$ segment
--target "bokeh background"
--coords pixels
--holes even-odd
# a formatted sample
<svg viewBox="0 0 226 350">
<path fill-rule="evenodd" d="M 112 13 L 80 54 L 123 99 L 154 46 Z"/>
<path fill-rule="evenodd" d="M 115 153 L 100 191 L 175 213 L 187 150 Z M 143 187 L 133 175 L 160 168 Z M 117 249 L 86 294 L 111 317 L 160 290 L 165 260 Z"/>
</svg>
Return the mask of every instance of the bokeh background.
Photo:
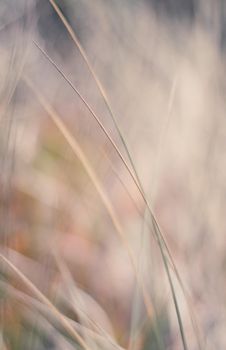
<svg viewBox="0 0 226 350">
<path fill-rule="evenodd" d="M 72 28 L 107 95 L 117 124 L 113 121 L 102 95 L 85 60 L 50 1 L 0 0 L 0 7 L 0 228 L 1 277 L 0 282 L 0 337 L 1 349 L 16 350 L 78 349 L 83 348 L 66 331 L 49 305 L 45 304 L 21 277 L 19 271 L 55 305 L 61 314 L 84 339 L 88 349 L 106 349 L 121 348 L 133 350 L 184 349 L 167 273 L 155 235 L 150 214 L 140 192 L 123 161 L 132 169 L 125 142 L 147 198 L 157 219 L 181 278 L 182 286 L 178 281 L 169 258 L 169 267 L 188 349 L 226 349 L 226 296 L 225 292 L 226 262 L 225 218 L 226 196 L 226 135 L 225 102 L 226 83 L 225 74 L 226 6 L 224 0 L 207 1 L 196 0 L 120 0 L 114 1 L 63 0 L 54 2 Z M 84 153 L 123 231 L 123 239 L 118 233 L 108 209 L 81 161 L 74 152 L 68 139 L 50 115 L 51 107 Z M 122 158 L 93 116 L 93 111 L 120 152 Z M 150 311 L 146 310 L 141 285 L 148 295 Z M 19 270 L 11 269 L 2 256 Z M 119 134 L 118 128 L 122 131 L 123 142 Z M 78 90 L 79 96 L 70 84 Z"/>
</svg>

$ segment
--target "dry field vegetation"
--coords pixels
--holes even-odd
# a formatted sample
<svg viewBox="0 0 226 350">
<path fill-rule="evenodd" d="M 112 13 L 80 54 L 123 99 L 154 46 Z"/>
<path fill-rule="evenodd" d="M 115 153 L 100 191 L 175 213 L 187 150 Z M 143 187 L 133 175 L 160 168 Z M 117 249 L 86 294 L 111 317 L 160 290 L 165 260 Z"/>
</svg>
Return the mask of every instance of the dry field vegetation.
<svg viewBox="0 0 226 350">
<path fill-rule="evenodd" d="M 187 17 L 171 19 L 158 13 L 146 1 L 62 0 L 41 0 L 37 2 L 21 0 L 0 0 L 0 7 L 0 204 L 0 349 L 9 350 L 101 349 L 152 350 L 176 349 L 191 350 L 226 349 L 226 285 L 226 243 L 225 236 L 226 180 L 225 55 L 219 44 L 220 11 L 217 3 L 197 1 L 200 8 L 192 22 Z"/>
</svg>

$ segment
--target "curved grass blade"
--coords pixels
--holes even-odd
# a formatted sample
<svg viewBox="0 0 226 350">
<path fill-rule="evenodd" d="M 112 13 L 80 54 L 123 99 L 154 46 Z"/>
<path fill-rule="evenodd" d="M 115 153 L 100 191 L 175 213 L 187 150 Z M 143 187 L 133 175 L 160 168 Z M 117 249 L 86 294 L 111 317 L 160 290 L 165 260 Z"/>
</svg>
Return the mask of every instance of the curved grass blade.
<svg viewBox="0 0 226 350">
<path fill-rule="evenodd" d="M 120 138 L 122 141 L 131 164 L 133 169 L 134 173 L 133 173 L 116 145 L 108 133 L 107 134 L 108 138 L 117 152 L 129 172 L 139 191 L 146 205 L 151 216 L 154 232 L 157 241 L 159 246 L 164 266 L 168 265 L 167 258 L 163 256 L 164 252 L 163 247 L 160 247 L 160 241 L 162 240 L 165 248 L 169 256 L 172 265 L 174 270 L 177 271 L 177 269 L 165 239 L 156 218 L 146 197 L 140 180 L 131 156 L 121 131 L 118 126 L 111 109 L 108 101 L 107 96 L 104 91 L 101 84 L 98 79 L 83 49 L 74 32 L 64 16 L 60 10 L 57 6 L 53 0 L 49 0 L 58 14 L 72 38 L 78 48 L 84 59 L 97 84 L 100 91 L 104 99 L 106 105 L 113 120 Z M 95 113 L 71 82 L 48 55 L 42 50 L 36 42 L 35 44 L 42 52 L 46 57 L 54 66 L 81 99 L 99 124 L 106 135 L 106 130 L 103 125 L 99 120 Z M 182 340 L 184 348 L 184 350 L 187 350 L 186 340 L 185 337 L 180 313 L 174 288 L 172 280 L 170 282 L 171 276 L 166 270 L 167 278 L 168 278 L 177 316 Z M 175 276 L 179 276 L 178 271 Z"/>
</svg>

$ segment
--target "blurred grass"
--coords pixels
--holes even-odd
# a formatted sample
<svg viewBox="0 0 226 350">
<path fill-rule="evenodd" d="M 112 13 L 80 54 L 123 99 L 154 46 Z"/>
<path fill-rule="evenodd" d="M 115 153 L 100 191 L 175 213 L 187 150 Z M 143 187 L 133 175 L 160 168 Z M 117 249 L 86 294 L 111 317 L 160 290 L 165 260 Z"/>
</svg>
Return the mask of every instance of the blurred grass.
<svg viewBox="0 0 226 350">
<path fill-rule="evenodd" d="M 3 20 L 0 29 L 1 118 L 0 139 L 1 161 L 0 186 L 1 244 L 1 295 L 0 299 L 1 347 L 8 349 L 79 349 L 78 340 L 85 349 L 113 349 L 122 347 L 129 350 L 162 349 L 208 349 L 225 347 L 225 298 L 224 294 L 225 254 L 224 230 L 225 182 L 224 53 L 219 45 L 222 27 L 219 17 L 220 2 L 211 8 L 209 2 L 196 4 L 194 17 L 176 15 L 173 19 L 157 12 L 144 1 L 138 2 L 111 3 L 98 0 L 94 5 L 85 0 L 75 3 L 67 1 L 57 2 L 65 17 L 59 11 L 53 0 L 29 4 L 21 0 L 14 9 L 12 1 L 0 8 L 0 16 Z M 39 43 L 49 56 L 49 63 L 33 43 Z M 24 77 L 29 77 L 33 93 L 24 81 Z M 62 266 L 54 260 L 54 253 L 62 259 Z M 210 30 L 206 23 L 210 20 L 213 25 Z M 72 146 L 71 150 L 61 133 Z M 47 114 L 52 114 L 54 125 Z M 74 158 L 73 149 L 80 159 Z M 60 18 L 56 14 L 50 3 L 54 6 Z"/>
</svg>

